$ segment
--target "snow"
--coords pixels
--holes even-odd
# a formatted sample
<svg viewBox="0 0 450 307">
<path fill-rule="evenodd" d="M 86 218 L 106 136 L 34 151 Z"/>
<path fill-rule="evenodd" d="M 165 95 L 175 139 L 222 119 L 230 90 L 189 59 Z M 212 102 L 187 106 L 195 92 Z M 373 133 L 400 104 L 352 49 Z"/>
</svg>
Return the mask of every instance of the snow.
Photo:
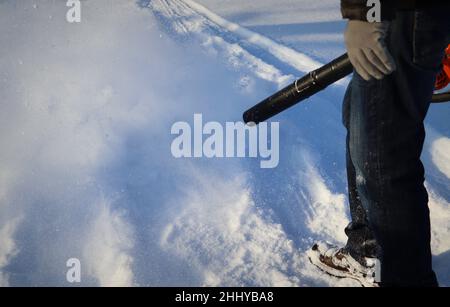
<svg viewBox="0 0 450 307">
<path fill-rule="evenodd" d="M 0 41 L 9 43 L 0 45 L 0 91 L 2 95 L 0 121 L 0 285 L 70 285 L 65 280 L 66 260 L 79 257 L 82 265 L 82 285 L 161 286 L 354 286 L 354 281 L 333 279 L 315 269 L 306 258 L 305 252 L 317 239 L 345 243 L 344 228 L 348 221 L 344 150 L 345 132 L 340 121 L 340 106 L 345 88 L 345 80 L 275 118 L 280 122 L 280 165 L 275 169 L 263 170 L 256 159 L 175 159 L 170 154 L 171 126 L 177 121 L 191 121 L 195 113 L 202 113 L 205 121 L 239 121 L 243 111 L 304 73 L 343 53 L 342 32 L 344 28 L 336 1 L 284 0 L 221 0 L 83 1 L 82 23 L 70 24 L 65 21 L 66 5 L 62 2 L 43 0 L 38 2 L 4 1 L 0 3 Z M 432 244 L 436 271 L 442 284 L 449 286 L 449 220 L 450 214 L 449 167 L 450 111 L 447 105 L 432 107 L 427 123 L 428 137 L 424 152 L 433 228 Z"/>
<path fill-rule="evenodd" d="M 308 0 L 295 1 L 289 0 L 280 0 L 275 2 L 271 0 L 247 0 L 237 1 L 199 0 L 195 2 L 205 6 L 221 16 L 248 29 L 280 42 L 284 45 L 292 48 L 323 62 L 337 57 L 345 52 L 343 41 L 343 31 L 345 24 L 340 15 L 339 3 L 331 0 L 322 1 Z"/>
<path fill-rule="evenodd" d="M 434 163 L 439 170 L 450 180 L 450 157 L 448 154 L 450 151 L 450 139 L 446 137 L 442 136 L 435 140 L 432 145 L 431 149 L 432 158 Z"/>
<path fill-rule="evenodd" d="M 197 15 L 198 16 L 203 15 L 208 20 L 218 25 L 221 29 L 233 34 L 237 37 L 244 43 L 251 44 L 256 47 L 258 47 L 268 52 L 279 59 L 291 65 L 300 71 L 307 72 L 322 66 L 320 64 L 290 48 L 279 44 L 265 37 L 240 26 L 238 24 L 230 22 L 217 15 L 194 1 L 186 0 L 184 1 L 180 1 L 178 5 L 182 6 L 184 4 L 185 6 L 181 8 L 183 13 L 189 17 Z M 188 13 L 187 14 L 189 8 L 194 10 Z"/>
</svg>

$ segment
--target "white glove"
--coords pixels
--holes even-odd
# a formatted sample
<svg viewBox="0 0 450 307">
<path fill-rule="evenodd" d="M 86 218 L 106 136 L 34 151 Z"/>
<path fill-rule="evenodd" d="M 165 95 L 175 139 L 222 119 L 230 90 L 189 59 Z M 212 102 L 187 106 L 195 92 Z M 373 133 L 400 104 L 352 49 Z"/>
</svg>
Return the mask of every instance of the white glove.
<svg viewBox="0 0 450 307">
<path fill-rule="evenodd" d="M 345 34 L 345 42 L 350 60 L 354 68 L 361 77 L 367 81 L 371 80 L 373 78 L 379 80 L 396 70 L 396 66 L 394 60 L 387 47 L 385 41 L 387 30 L 389 26 L 389 22 L 374 22 L 372 23 L 364 21 L 354 20 L 349 20 Z"/>
</svg>

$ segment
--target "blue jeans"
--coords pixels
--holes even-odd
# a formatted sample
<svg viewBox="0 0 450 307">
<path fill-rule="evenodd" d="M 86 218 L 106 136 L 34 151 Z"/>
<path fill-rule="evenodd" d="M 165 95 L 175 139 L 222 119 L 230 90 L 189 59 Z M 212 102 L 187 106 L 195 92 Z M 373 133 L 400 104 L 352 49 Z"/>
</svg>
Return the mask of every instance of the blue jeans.
<svg viewBox="0 0 450 307">
<path fill-rule="evenodd" d="M 424 168 L 420 159 L 425 137 L 424 122 L 430 103 L 433 92 L 435 79 L 443 58 L 445 48 L 450 41 L 450 18 L 448 18 L 449 9 L 435 8 L 400 12 L 390 26 L 387 44 L 397 64 L 397 71 L 381 80 L 365 81 L 355 73 L 346 93 L 343 110 L 343 121 L 348 131 L 347 146 L 347 166 L 350 207 L 352 222 L 346 229 L 348 240 L 346 248 L 356 259 L 377 256 L 381 259 L 381 283 L 386 286 L 437 286 L 437 281 L 432 268 L 432 259 L 430 245 L 430 222 L 428 204 L 428 195 L 424 185 Z"/>
</svg>

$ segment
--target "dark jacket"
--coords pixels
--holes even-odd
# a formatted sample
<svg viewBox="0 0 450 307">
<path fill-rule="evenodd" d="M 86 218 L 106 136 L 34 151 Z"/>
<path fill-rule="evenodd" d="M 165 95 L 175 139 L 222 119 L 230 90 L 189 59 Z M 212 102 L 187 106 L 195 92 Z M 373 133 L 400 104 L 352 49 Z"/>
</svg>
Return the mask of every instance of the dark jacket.
<svg viewBox="0 0 450 307">
<path fill-rule="evenodd" d="M 382 20 L 390 20 L 394 19 L 397 11 L 402 10 L 412 10 L 429 6 L 442 4 L 448 2 L 448 0 L 435 1 L 433 0 L 381 0 L 382 16 Z M 371 8 L 367 6 L 368 0 L 341 0 L 341 11 L 344 18 L 355 20 L 367 20 L 367 12 Z"/>
</svg>

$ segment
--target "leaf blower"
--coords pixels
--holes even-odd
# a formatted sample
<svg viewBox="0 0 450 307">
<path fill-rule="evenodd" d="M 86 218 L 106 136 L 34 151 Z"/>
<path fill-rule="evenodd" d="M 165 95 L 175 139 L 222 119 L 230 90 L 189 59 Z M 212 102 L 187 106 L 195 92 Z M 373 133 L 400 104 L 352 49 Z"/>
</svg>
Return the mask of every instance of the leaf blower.
<svg viewBox="0 0 450 307">
<path fill-rule="evenodd" d="M 309 73 L 300 79 L 271 96 L 267 98 L 244 113 L 243 118 L 244 122 L 257 124 L 266 120 L 299 103 L 313 95 L 323 90 L 332 84 L 353 72 L 353 67 L 346 53 L 336 59 L 320 68 Z M 446 55 L 442 66 L 442 70 L 437 77 L 436 84 L 436 90 L 444 89 L 450 82 L 450 44 L 446 51 Z M 441 103 L 450 101 L 450 91 L 445 93 L 433 94 L 432 103 Z"/>
</svg>

